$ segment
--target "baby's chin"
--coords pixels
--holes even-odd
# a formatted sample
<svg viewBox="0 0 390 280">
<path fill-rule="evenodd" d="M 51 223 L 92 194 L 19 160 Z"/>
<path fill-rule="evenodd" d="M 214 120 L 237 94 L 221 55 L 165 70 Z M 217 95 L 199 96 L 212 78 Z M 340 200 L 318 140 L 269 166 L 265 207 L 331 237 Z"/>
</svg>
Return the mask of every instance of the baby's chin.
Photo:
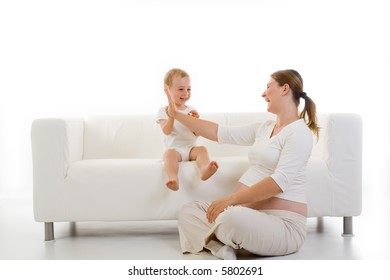
<svg viewBox="0 0 390 280">
<path fill-rule="evenodd" d="M 181 106 L 179 105 L 185 105 L 188 101 L 190 99 L 186 99 L 184 100 L 181 99 L 177 101 L 176 104 L 177 105 Z"/>
</svg>

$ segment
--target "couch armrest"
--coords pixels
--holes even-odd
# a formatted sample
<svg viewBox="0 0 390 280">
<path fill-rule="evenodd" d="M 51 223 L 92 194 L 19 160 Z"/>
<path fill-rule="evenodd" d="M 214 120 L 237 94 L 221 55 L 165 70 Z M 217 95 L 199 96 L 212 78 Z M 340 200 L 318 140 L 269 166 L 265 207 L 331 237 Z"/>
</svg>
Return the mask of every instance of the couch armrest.
<svg viewBox="0 0 390 280">
<path fill-rule="evenodd" d="M 32 122 L 31 132 L 32 154 L 33 165 L 34 211 L 34 216 L 37 221 L 52 221 L 49 217 L 64 217 L 64 208 L 62 204 L 62 188 L 66 174 L 70 164 L 75 161 L 82 159 L 83 149 L 83 131 L 84 129 L 82 120 L 48 119 L 39 119 Z"/>
<path fill-rule="evenodd" d="M 356 216 L 361 214 L 362 202 L 362 120 L 360 116 L 356 114 L 334 114 L 323 115 L 319 125 L 323 127 L 319 132 L 325 134 L 320 139 L 319 143 L 321 151 L 316 156 L 320 154 L 327 166 L 333 183 L 332 190 L 333 201 L 332 212 L 338 216 Z"/>
</svg>

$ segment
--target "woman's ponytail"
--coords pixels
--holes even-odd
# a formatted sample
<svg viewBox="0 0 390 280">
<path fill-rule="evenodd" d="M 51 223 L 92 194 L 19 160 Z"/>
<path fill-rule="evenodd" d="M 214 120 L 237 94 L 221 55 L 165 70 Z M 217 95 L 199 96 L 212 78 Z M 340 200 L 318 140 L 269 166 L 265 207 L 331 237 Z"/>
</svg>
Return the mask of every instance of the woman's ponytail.
<svg viewBox="0 0 390 280">
<path fill-rule="evenodd" d="M 303 109 L 301 113 L 300 114 L 300 118 L 303 118 L 308 126 L 311 130 L 318 140 L 319 134 L 319 128 L 317 120 L 316 108 L 316 104 L 314 102 L 307 94 L 303 92 L 305 96 L 300 96 L 305 100 L 305 104 Z"/>
<path fill-rule="evenodd" d="M 303 109 L 300 114 L 300 118 L 303 118 L 310 129 L 318 140 L 319 134 L 319 127 L 317 121 L 316 105 L 312 99 L 303 90 L 303 80 L 300 74 L 296 70 L 290 69 L 285 70 L 281 70 L 274 73 L 270 76 L 281 85 L 288 84 L 292 91 L 293 95 L 293 99 L 297 107 L 299 106 L 301 98 L 305 100 L 305 104 Z"/>
</svg>

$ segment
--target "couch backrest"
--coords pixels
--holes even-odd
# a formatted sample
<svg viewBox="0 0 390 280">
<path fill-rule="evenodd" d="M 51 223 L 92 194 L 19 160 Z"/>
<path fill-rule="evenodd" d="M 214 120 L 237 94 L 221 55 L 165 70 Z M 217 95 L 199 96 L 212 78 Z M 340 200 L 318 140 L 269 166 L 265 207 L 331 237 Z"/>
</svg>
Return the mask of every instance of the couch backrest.
<svg viewBox="0 0 390 280">
<path fill-rule="evenodd" d="M 164 152 L 163 135 L 160 127 L 156 122 L 155 116 L 151 115 L 129 115 L 125 116 L 103 116 L 87 118 L 84 121 L 84 144 L 83 159 L 122 158 L 161 158 Z M 275 118 L 274 115 L 264 112 L 238 112 L 236 113 L 216 113 L 202 114 L 201 118 L 213 121 L 223 125 L 241 125 L 264 121 Z M 221 145 L 203 138 L 199 136 L 198 145 L 205 145 L 208 149 L 211 157 L 228 156 L 246 156 L 248 147 L 243 146 L 225 145 Z M 320 135 L 320 141 L 314 146 L 313 155 L 315 156 L 322 153 L 322 138 L 326 131 L 326 119 L 319 115 L 319 120 L 323 128 Z"/>
<path fill-rule="evenodd" d="M 163 135 L 160 127 L 156 122 L 156 116 L 150 115 L 129 115 L 125 116 L 102 116 L 87 118 L 84 121 L 84 144 L 83 159 L 112 158 L 161 158 L 164 152 Z M 235 125 L 246 124 L 273 118 L 272 114 L 261 112 L 256 113 L 219 113 L 203 114 L 201 118 L 214 121 L 220 124 Z M 211 156 L 246 156 L 247 147 L 243 147 L 227 145 L 220 145 L 199 136 L 198 144 L 207 146 Z"/>
<path fill-rule="evenodd" d="M 163 136 L 160 128 L 155 119 L 152 115 L 131 115 L 127 116 L 103 116 L 87 118 L 84 121 L 84 144 L 83 159 L 128 158 L 152 158 L 161 157 L 163 149 Z"/>
</svg>

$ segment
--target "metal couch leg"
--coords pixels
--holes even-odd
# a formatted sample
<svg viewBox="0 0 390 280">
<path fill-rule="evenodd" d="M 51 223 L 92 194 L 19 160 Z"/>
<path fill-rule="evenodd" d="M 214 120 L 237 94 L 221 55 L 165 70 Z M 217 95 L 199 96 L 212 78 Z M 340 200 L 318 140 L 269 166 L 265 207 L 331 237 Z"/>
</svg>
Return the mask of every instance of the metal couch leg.
<svg viewBox="0 0 390 280">
<path fill-rule="evenodd" d="M 343 217 L 343 231 L 342 236 L 345 237 L 352 237 L 354 236 L 353 231 L 353 217 L 347 216 L 349 217 Z"/>
<path fill-rule="evenodd" d="M 45 237 L 45 241 L 53 241 L 54 239 L 54 223 L 52 222 L 46 222 L 44 223 Z"/>
</svg>

